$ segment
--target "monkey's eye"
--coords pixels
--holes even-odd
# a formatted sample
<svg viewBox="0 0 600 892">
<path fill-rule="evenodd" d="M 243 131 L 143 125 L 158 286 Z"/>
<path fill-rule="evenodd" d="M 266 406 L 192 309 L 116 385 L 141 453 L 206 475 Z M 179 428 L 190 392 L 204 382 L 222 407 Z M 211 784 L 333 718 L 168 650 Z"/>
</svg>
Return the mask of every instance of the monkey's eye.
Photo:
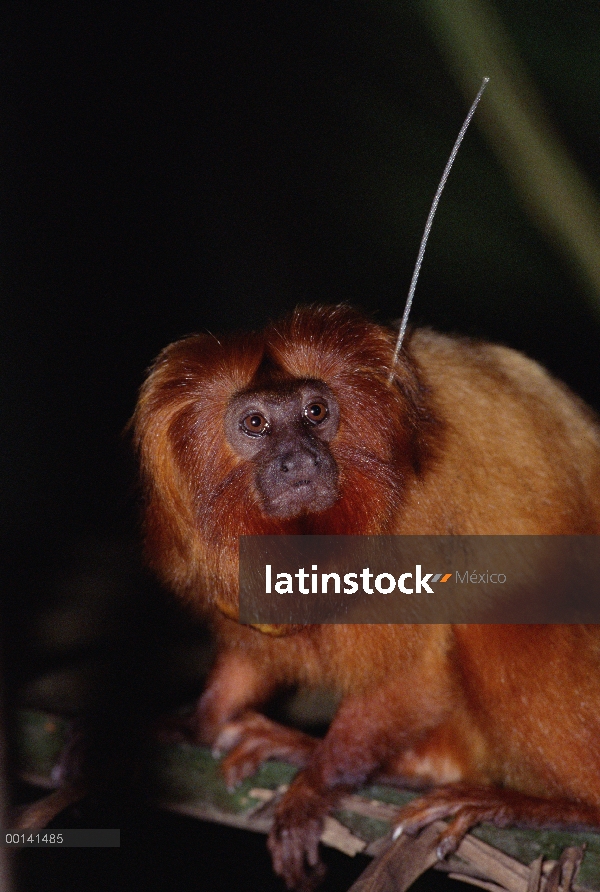
<svg viewBox="0 0 600 892">
<path fill-rule="evenodd" d="M 308 405 L 304 408 L 304 417 L 313 425 L 319 424 L 326 420 L 329 414 L 328 408 L 325 403 L 315 402 Z"/>
<path fill-rule="evenodd" d="M 240 424 L 241 429 L 247 436 L 261 436 L 269 432 L 270 426 L 266 418 L 261 413 L 253 413 L 243 418 Z"/>
</svg>

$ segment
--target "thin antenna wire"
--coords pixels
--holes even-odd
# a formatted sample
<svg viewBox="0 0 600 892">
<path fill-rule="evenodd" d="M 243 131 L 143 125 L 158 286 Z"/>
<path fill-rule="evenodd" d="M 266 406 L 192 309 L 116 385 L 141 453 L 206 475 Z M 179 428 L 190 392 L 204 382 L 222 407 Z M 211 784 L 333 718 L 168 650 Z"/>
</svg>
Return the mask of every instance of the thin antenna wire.
<svg viewBox="0 0 600 892">
<path fill-rule="evenodd" d="M 426 246 L 440 198 L 464 136 L 490 78 L 485 77 L 461 128 L 443 173 L 430 209 L 420 246 L 402 319 L 388 381 L 390 385 L 394 379 L 394 370 L 406 331 L 409 314 L 411 309 L 417 282 L 421 267 Z"/>
</svg>

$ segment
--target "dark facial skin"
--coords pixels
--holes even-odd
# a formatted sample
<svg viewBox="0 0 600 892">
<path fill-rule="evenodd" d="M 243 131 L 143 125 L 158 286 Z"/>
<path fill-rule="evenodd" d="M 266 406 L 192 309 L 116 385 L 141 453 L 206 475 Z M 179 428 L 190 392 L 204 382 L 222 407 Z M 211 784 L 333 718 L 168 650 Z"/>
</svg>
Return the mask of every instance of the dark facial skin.
<svg viewBox="0 0 600 892">
<path fill-rule="evenodd" d="M 251 462 L 255 469 L 255 482 L 265 514 L 272 517 L 291 518 L 305 514 L 322 512 L 333 505 L 338 497 L 338 469 L 328 445 L 337 433 L 339 422 L 339 410 L 332 392 L 321 382 L 308 381 L 239 394 L 233 398 L 228 408 L 225 421 L 227 440 L 238 456 Z"/>
</svg>

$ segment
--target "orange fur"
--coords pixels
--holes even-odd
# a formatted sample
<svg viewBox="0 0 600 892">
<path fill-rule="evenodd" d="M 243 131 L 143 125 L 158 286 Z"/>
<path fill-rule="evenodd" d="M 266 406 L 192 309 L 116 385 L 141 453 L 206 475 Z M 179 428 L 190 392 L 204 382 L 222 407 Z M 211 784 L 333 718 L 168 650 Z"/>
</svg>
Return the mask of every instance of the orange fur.
<svg viewBox="0 0 600 892">
<path fill-rule="evenodd" d="M 533 362 L 509 349 L 420 331 L 412 332 L 400 356 L 393 386 L 387 384 L 395 335 L 346 307 L 302 309 L 261 333 L 219 341 L 201 334 L 171 345 L 161 354 L 144 385 L 134 420 L 146 495 L 146 535 L 149 560 L 166 584 L 200 611 L 212 616 L 221 652 L 196 713 L 195 737 L 231 751 L 224 765 L 229 782 L 239 781 L 268 756 L 286 757 L 303 768 L 280 805 L 270 843 L 275 866 L 290 886 L 308 885 L 323 817 L 339 794 L 375 775 L 399 777 L 413 784 L 461 782 L 445 814 L 486 786 L 508 786 L 524 796 L 484 801 L 479 815 L 538 824 L 565 815 L 567 824 L 600 823 L 600 659 L 600 627 L 566 626 L 329 625 L 279 629 L 291 633 L 277 638 L 237 624 L 237 537 L 249 534 L 600 534 L 600 430 L 588 409 Z M 329 448 L 339 470 L 339 496 L 332 508 L 285 519 L 266 515 L 254 484 L 251 463 L 238 458 L 223 437 L 224 415 L 230 400 L 239 392 L 306 379 L 322 381 L 339 404 L 340 423 Z M 265 701 L 278 686 L 293 683 L 331 686 L 343 697 L 327 737 L 320 743 L 257 718 L 251 709 Z M 420 826 L 427 806 L 411 810 L 408 826 Z"/>
</svg>

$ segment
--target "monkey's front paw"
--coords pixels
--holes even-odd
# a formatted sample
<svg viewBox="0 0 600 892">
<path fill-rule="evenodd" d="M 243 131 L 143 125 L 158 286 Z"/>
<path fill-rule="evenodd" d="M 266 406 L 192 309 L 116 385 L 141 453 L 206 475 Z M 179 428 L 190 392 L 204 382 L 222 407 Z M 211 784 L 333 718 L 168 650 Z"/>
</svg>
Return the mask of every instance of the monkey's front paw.
<svg viewBox="0 0 600 892">
<path fill-rule="evenodd" d="M 276 758 L 281 759 L 299 767 L 305 766 L 318 740 L 295 729 L 284 727 L 258 713 L 247 713 L 237 720 L 227 723 L 221 730 L 213 746 L 213 751 L 220 753 L 229 752 L 222 765 L 222 769 L 228 787 L 232 789 L 246 778 L 252 776 L 266 760 Z"/>
<path fill-rule="evenodd" d="M 325 816 L 329 810 L 328 800 L 300 782 L 292 785 L 277 807 L 274 824 L 268 839 L 268 847 L 272 857 L 274 871 L 282 877 L 289 889 L 310 892 L 320 884 L 325 874 L 325 867 L 319 858 L 319 842 L 323 828 Z"/>
</svg>

